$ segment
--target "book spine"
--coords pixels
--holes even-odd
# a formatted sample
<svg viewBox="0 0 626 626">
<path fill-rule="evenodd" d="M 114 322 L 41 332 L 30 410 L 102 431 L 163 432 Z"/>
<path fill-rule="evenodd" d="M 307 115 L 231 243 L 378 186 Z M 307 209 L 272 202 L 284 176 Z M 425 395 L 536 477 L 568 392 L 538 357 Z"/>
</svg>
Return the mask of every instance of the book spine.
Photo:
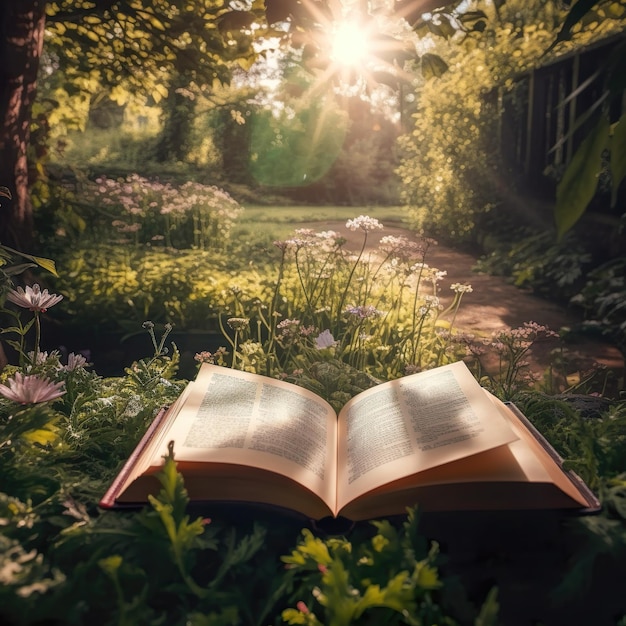
<svg viewBox="0 0 626 626">
<path fill-rule="evenodd" d="M 111 509 L 116 507 L 116 500 L 119 494 L 120 489 L 127 479 L 138 460 L 151 441 L 168 414 L 168 407 L 163 407 L 159 411 L 149 427 L 134 450 L 121 469 L 100 501 L 99 506 L 105 509 Z"/>
</svg>

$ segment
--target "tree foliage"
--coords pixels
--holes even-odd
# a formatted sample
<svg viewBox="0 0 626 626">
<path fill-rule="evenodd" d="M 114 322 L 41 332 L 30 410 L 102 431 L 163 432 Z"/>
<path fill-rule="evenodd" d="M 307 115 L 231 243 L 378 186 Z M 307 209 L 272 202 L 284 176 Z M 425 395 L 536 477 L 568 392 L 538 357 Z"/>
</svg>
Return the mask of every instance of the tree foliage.
<svg viewBox="0 0 626 626">
<path fill-rule="evenodd" d="M 58 0 L 43 2 L 32 0 L 8 0 L 0 5 L 2 80 L 7 86 L 0 101 L 0 178 L 14 199 L 0 221 L 0 238 L 19 247 L 27 246 L 32 230 L 32 205 L 28 194 L 29 188 L 42 173 L 29 166 L 30 120 L 35 94 L 45 26 L 48 37 L 47 56 L 52 59 L 51 72 L 62 67 L 68 78 L 72 78 L 72 89 L 94 93 L 102 83 L 117 88 L 122 82 L 150 94 L 156 100 L 162 100 L 170 92 L 163 140 L 159 148 L 164 159 L 172 150 L 174 137 L 187 131 L 194 107 L 191 101 L 196 90 L 204 90 L 229 80 L 232 61 L 248 68 L 259 52 L 253 46 L 255 40 L 275 36 L 277 40 L 302 48 L 310 67 L 322 67 L 326 62 L 328 18 L 342 17 L 344 6 L 354 9 L 357 4 L 330 0 L 244 0 L 238 3 L 226 3 L 219 0 Z M 430 0 L 413 5 L 404 1 L 392 3 L 362 2 L 359 7 L 368 19 L 384 10 L 387 16 L 396 14 L 407 22 L 416 18 L 416 11 L 425 11 L 446 3 L 442 0 Z M 379 52 L 393 67 L 401 65 L 408 52 L 402 38 L 381 36 Z M 47 120 L 44 115 L 38 129 L 39 146 L 45 142 Z M 113 89 L 113 97 L 122 97 L 124 92 Z M 173 83 L 173 76 L 184 77 L 184 81 Z"/>
<path fill-rule="evenodd" d="M 101 83 L 113 86 L 123 83 L 143 89 L 154 89 L 153 95 L 156 101 L 166 95 L 166 87 L 163 83 L 163 72 L 187 72 L 193 84 L 199 88 L 210 87 L 214 84 L 228 82 L 230 75 L 229 62 L 234 61 L 248 67 L 256 57 L 252 44 L 254 36 L 250 28 L 253 21 L 262 17 L 262 3 L 251 4 L 249 12 L 232 10 L 225 3 L 212 0 L 202 0 L 191 2 L 163 0 L 103 0 L 96 2 L 86 0 L 49 2 L 47 13 L 47 44 L 49 52 L 55 53 L 69 79 L 74 75 L 96 75 Z"/>
<path fill-rule="evenodd" d="M 505 199 L 511 195 L 511 189 L 502 183 L 513 178 L 502 167 L 498 132 L 499 102 L 497 94 L 513 88 L 517 76 L 549 62 L 560 54 L 602 37 L 615 30 L 616 23 L 609 20 L 601 21 L 581 40 L 566 42 L 550 49 L 567 15 L 557 2 L 525 2 L 510 0 L 495 10 L 489 8 L 488 3 L 476 3 L 488 17 L 479 36 L 455 35 L 450 45 L 435 41 L 435 51 L 441 54 L 451 70 L 437 80 L 421 80 L 416 90 L 417 104 L 413 131 L 403 139 L 404 161 L 399 171 L 404 183 L 405 198 L 413 210 L 414 223 L 420 227 L 461 239 L 472 237 L 484 216 L 490 213 Z"/>
<path fill-rule="evenodd" d="M 32 205 L 28 194 L 29 188 L 42 173 L 29 168 L 30 120 L 43 44 L 44 26 L 47 20 L 48 45 L 47 53 L 52 62 L 49 70 L 63 69 L 72 89 L 94 93 L 100 83 L 115 87 L 122 82 L 150 93 L 156 101 L 167 94 L 170 77 L 184 69 L 192 87 L 201 88 L 229 80 L 229 63 L 236 61 L 248 66 L 254 59 L 252 23 L 263 16 L 264 7 L 261 1 L 244 4 L 245 10 L 236 10 L 221 2 L 210 0 L 191 3 L 161 0 L 90 0 L 47 2 L 10 0 L 0 6 L 0 21 L 4 35 L 1 41 L 3 90 L 0 102 L 0 177 L 14 199 L 0 220 L 0 239 L 17 247 L 27 246 L 32 230 Z M 45 141 L 45 115 L 41 127 L 40 140 Z M 125 92 L 113 90 L 114 97 Z"/>
</svg>

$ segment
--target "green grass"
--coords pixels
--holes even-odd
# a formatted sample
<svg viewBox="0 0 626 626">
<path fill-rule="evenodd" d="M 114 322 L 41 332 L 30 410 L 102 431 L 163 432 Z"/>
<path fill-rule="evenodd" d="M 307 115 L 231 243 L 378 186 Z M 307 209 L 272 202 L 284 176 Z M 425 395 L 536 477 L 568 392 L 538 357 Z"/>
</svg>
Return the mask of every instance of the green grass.
<svg viewBox="0 0 626 626">
<path fill-rule="evenodd" d="M 245 204 L 245 210 L 233 228 L 234 237 L 254 232 L 255 237 L 263 238 L 282 239 L 290 236 L 294 230 L 305 225 L 321 230 L 325 230 L 325 223 L 331 221 L 345 222 L 360 215 L 368 215 L 377 219 L 385 226 L 400 226 L 406 224 L 406 209 L 400 206 L 381 207 L 365 206 L 303 206 L 299 205 L 291 206 L 258 206 Z"/>
</svg>

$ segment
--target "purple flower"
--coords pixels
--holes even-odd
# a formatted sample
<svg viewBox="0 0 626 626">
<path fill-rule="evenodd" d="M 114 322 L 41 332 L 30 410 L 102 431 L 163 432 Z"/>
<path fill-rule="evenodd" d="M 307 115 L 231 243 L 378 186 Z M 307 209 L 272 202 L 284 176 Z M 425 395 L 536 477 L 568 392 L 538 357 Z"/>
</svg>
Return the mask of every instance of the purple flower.
<svg viewBox="0 0 626 626">
<path fill-rule="evenodd" d="M 330 331 L 331 330 L 326 329 L 319 334 L 315 340 L 317 350 L 318 349 L 323 349 L 327 348 L 334 347 L 337 343 L 334 338 Z"/>
<path fill-rule="evenodd" d="M 9 290 L 6 297 L 9 301 L 21 307 L 37 312 L 44 312 L 49 308 L 62 300 L 63 296 L 55 294 L 50 294 L 46 288 L 42 291 L 38 283 L 31 286 L 26 286 L 25 290 L 20 287 L 15 290 Z"/>
<path fill-rule="evenodd" d="M 8 386 L 0 383 L 0 394 L 6 398 L 20 404 L 33 404 L 40 403 L 56 399 L 66 392 L 62 389 L 63 383 L 59 382 L 55 383 L 46 378 L 41 378 L 35 375 L 24 376 L 21 372 L 16 372 L 14 377 L 7 380 Z"/>
</svg>

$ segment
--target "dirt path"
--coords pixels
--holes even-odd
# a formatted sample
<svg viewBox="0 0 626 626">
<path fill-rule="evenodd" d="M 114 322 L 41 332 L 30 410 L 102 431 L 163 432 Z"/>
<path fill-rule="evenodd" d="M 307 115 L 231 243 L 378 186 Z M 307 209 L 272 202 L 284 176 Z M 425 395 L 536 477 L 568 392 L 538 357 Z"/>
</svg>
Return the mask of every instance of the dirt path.
<svg viewBox="0 0 626 626">
<path fill-rule="evenodd" d="M 488 337 L 494 332 L 519 327 L 525 322 L 536 322 L 558 332 L 564 329 L 573 329 L 582 319 L 574 313 L 508 283 L 504 278 L 473 272 L 476 257 L 438 244 L 429 248 L 425 261 L 430 266 L 448 272 L 440 284 L 442 299 L 446 305 L 451 299 L 450 285 L 454 283 L 467 283 L 472 285 L 473 291 L 464 295 L 455 323 L 456 327 L 483 337 Z M 619 350 L 607 343 L 574 333 L 568 333 L 564 344 L 570 369 L 589 369 L 594 362 L 616 371 L 623 377 L 624 360 Z M 346 249 L 358 251 L 363 243 L 363 232 L 347 230 L 344 221 L 327 221 L 300 225 L 297 227 L 336 231 L 347 239 Z M 551 361 L 551 354 L 561 343 L 557 340 L 545 340 L 534 345 L 531 357 L 532 366 L 540 371 L 545 370 Z M 381 238 L 388 235 L 401 236 L 416 240 L 415 233 L 396 225 L 385 225 L 384 230 L 369 231 L 367 250 L 371 252 L 376 249 Z"/>
</svg>

